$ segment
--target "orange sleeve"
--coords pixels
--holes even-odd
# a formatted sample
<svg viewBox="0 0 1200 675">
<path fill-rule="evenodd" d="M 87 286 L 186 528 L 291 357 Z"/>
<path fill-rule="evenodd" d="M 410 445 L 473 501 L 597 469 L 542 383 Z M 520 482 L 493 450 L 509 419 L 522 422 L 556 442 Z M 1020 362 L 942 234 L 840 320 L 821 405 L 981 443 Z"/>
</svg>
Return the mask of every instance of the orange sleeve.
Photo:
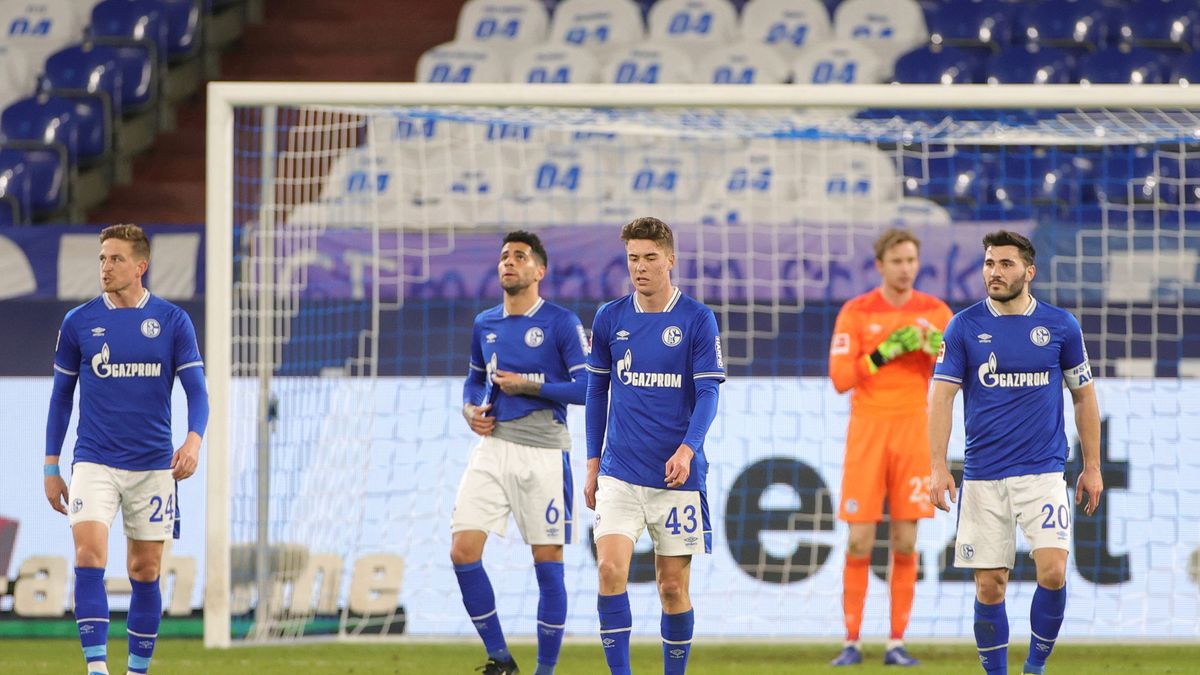
<svg viewBox="0 0 1200 675">
<path fill-rule="evenodd" d="M 837 392 L 844 393 L 855 387 L 860 380 L 869 376 L 869 372 L 862 358 L 860 339 L 862 318 L 859 312 L 848 303 L 842 307 L 836 320 L 830 350 L 829 375 Z"/>
</svg>

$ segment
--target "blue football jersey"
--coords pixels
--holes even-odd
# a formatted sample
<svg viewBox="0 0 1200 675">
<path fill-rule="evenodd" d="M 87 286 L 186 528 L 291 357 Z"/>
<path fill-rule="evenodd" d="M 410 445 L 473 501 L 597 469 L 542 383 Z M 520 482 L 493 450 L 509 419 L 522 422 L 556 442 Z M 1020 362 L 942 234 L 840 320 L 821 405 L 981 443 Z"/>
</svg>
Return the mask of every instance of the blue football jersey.
<svg viewBox="0 0 1200 675">
<path fill-rule="evenodd" d="M 1029 309 L 1021 315 L 1000 315 L 988 298 L 956 314 L 946 328 L 942 349 L 936 361 L 934 378 L 961 385 L 963 391 L 966 439 L 964 479 L 992 480 L 1013 476 L 1064 471 L 1068 448 L 1064 427 L 1063 384 L 1075 389 L 1090 384 L 1092 377 L 1079 323 L 1068 311 L 1032 299 Z"/>
<path fill-rule="evenodd" d="M 118 308 L 104 294 L 68 312 L 62 324 L 55 353 L 54 370 L 79 378 L 79 414 L 73 462 L 85 461 L 128 470 L 168 470 L 174 451 L 171 429 L 171 394 L 178 371 L 203 366 L 192 321 L 181 308 L 146 291 L 136 307 Z"/>
<path fill-rule="evenodd" d="M 710 378 L 723 383 L 725 376 L 716 317 L 708 307 L 677 290 L 663 312 L 642 312 L 635 293 L 603 305 L 595 317 L 588 370 L 610 376 L 610 399 L 600 473 L 640 486 L 664 488 L 664 463 L 675 453 L 687 432 L 695 404 L 695 380 Z M 707 465 L 702 442 L 696 451 L 688 480 L 677 489 L 704 491 Z"/>
<path fill-rule="evenodd" d="M 566 423 L 566 404 L 536 396 L 511 396 L 502 392 L 491 380 L 495 370 L 514 372 L 539 383 L 570 382 L 586 365 L 588 343 L 581 322 L 574 312 L 540 298 L 529 311 L 521 315 L 508 315 L 501 304 L 479 313 L 475 318 L 472 335 L 470 369 L 486 375 L 482 399 L 468 402 L 478 405 L 489 402 L 494 403 L 489 415 L 501 422 L 522 418 L 537 410 L 550 409 L 559 422 Z"/>
</svg>

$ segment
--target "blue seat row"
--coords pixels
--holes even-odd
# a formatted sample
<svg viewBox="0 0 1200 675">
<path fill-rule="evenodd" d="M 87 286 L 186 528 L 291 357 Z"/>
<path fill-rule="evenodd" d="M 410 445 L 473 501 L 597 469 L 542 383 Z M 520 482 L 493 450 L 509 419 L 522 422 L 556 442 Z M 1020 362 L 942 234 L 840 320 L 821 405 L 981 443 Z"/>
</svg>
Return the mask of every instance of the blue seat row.
<svg viewBox="0 0 1200 675">
<path fill-rule="evenodd" d="M 1034 46 L 1011 46 L 984 59 L 966 50 L 950 46 L 927 45 L 908 52 L 897 61 L 893 78 L 895 82 L 956 84 L 977 83 L 1007 83 L 1062 84 L 1071 83 L 1156 84 L 1200 81 L 1200 52 L 1165 53 L 1160 50 L 1142 47 L 1112 47 L 1078 56 L 1054 47 Z"/>
</svg>

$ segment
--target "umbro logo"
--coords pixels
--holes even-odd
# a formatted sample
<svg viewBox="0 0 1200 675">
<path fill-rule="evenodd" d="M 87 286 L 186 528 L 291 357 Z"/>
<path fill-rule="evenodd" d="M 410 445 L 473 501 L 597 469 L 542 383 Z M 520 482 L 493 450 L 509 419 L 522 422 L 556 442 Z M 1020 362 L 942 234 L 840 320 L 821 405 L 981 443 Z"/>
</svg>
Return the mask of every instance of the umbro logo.
<svg viewBox="0 0 1200 675">
<path fill-rule="evenodd" d="M 982 333 L 977 336 L 979 343 L 984 344 L 990 344 L 992 340 L 992 336 L 987 333 Z"/>
<path fill-rule="evenodd" d="M 616 340 L 620 341 L 623 340 L 628 340 L 630 335 L 629 331 L 625 330 L 619 330 L 616 334 Z"/>
<path fill-rule="evenodd" d="M 102 327 L 91 328 L 91 333 L 93 337 L 103 337 L 106 333 L 106 328 Z"/>
<path fill-rule="evenodd" d="M 495 333 L 488 333 L 485 338 L 487 344 L 492 344 L 496 342 L 497 336 Z"/>
</svg>

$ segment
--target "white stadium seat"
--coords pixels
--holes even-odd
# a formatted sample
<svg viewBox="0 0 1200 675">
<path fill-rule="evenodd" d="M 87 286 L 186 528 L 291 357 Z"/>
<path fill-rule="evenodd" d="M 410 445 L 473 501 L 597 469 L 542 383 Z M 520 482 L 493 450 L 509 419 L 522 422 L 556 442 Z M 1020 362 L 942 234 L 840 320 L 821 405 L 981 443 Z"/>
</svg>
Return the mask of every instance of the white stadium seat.
<svg viewBox="0 0 1200 675">
<path fill-rule="evenodd" d="M 645 39 L 645 32 L 640 7 L 632 0 L 566 0 L 556 7 L 551 28 L 550 44 L 585 48 L 596 56 L 602 63 L 615 52 L 627 46 L 640 43 Z"/>
<path fill-rule="evenodd" d="M 545 41 L 548 29 L 549 19 L 545 6 L 536 0 L 468 0 L 460 12 L 454 41 L 485 44 L 499 55 L 509 56 Z"/>
<path fill-rule="evenodd" d="M 743 40 L 761 43 L 773 48 L 789 63 L 806 47 L 832 39 L 832 25 L 828 11 L 820 0 L 752 0 L 742 9 L 741 30 Z"/>
<path fill-rule="evenodd" d="M 693 58 L 698 58 L 708 51 L 737 40 L 739 32 L 736 10 L 728 0 L 660 0 L 651 8 L 648 18 L 649 37 L 652 44 L 668 46 L 687 53 Z"/>
<path fill-rule="evenodd" d="M 792 66 L 793 81 L 798 84 L 857 84 L 882 82 L 890 72 L 891 66 L 884 67 L 877 53 L 861 42 L 845 40 L 836 40 L 813 45 L 803 50 Z"/>
<path fill-rule="evenodd" d="M 75 0 L 40 0 L 33 2 L 26 0 L 0 0 L 0 40 L 24 51 L 31 64 L 40 64 L 46 57 L 67 45 L 82 39 L 86 22 L 81 16 Z"/>
<path fill-rule="evenodd" d="M 928 32 L 921 6 L 914 0 L 847 0 L 837 7 L 834 17 L 834 31 L 838 39 L 859 40 L 870 46 L 880 57 L 887 71 L 886 76 L 890 78 L 892 65 L 903 54 L 928 41 Z"/>
<path fill-rule="evenodd" d="M 23 50 L 16 46 L 0 41 L 0 110 L 16 100 L 33 95 L 36 85 L 36 73 Z"/>
<path fill-rule="evenodd" d="M 629 84 L 686 84 L 695 82 L 695 72 L 692 62 L 686 54 L 670 47 L 658 46 L 647 43 L 626 48 L 616 53 L 603 69 L 601 81 L 606 83 Z"/>
<path fill-rule="evenodd" d="M 800 200 L 809 201 L 823 200 L 849 202 L 867 201 L 874 202 L 899 199 L 899 186 L 894 162 L 887 154 L 872 145 L 831 141 L 818 141 L 802 144 L 796 159 L 798 178 L 797 193 Z"/>
<path fill-rule="evenodd" d="M 712 51 L 700 59 L 696 68 L 697 80 L 701 83 L 726 84 L 776 84 L 785 82 L 790 74 L 789 66 L 773 49 L 760 43 L 738 42 Z"/>
<path fill-rule="evenodd" d="M 503 60 L 484 43 L 450 42 L 432 48 L 423 53 L 418 62 L 416 77 L 416 82 L 439 83 L 499 83 L 507 81 Z"/>
<path fill-rule="evenodd" d="M 599 81 L 600 69 L 597 59 L 586 50 L 558 45 L 542 45 L 520 53 L 513 60 L 509 78 L 512 83 L 594 83 Z"/>
</svg>

